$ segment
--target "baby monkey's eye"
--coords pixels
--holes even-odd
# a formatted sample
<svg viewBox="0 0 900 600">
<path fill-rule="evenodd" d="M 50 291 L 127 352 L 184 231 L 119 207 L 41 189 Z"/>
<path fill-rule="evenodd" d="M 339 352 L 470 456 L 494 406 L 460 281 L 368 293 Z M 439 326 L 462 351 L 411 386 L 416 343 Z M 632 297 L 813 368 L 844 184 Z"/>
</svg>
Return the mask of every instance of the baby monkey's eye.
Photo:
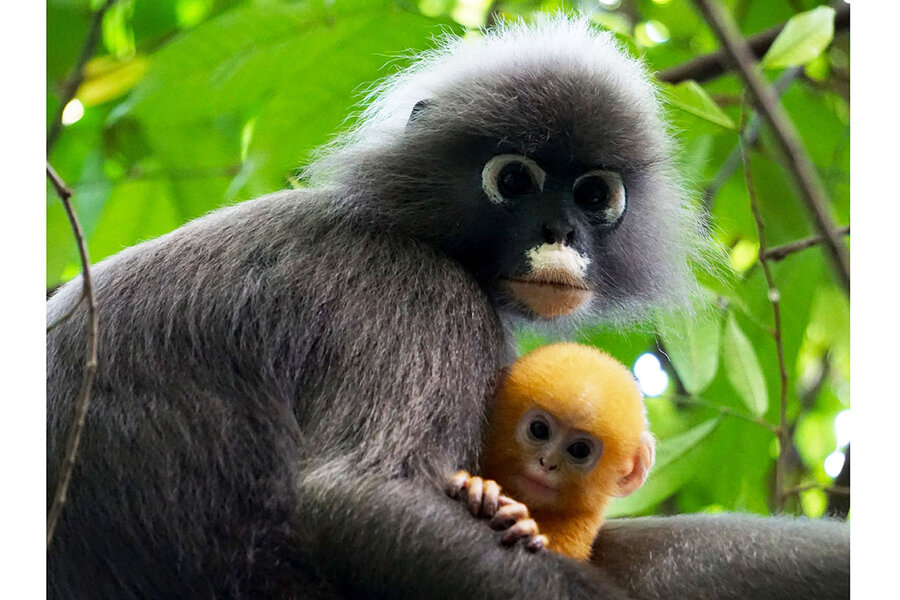
<svg viewBox="0 0 900 600">
<path fill-rule="evenodd" d="M 592 449 L 590 445 L 583 441 L 577 441 L 567 446 L 567 451 L 571 456 L 577 460 L 585 460 L 590 456 Z"/>
<path fill-rule="evenodd" d="M 610 171 L 594 170 L 587 173 L 577 179 L 573 186 L 573 196 L 576 203 L 586 212 L 597 215 L 607 224 L 613 224 L 620 220 L 626 209 L 626 196 L 623 182 L 618 174 Z"/>
<path fill-rule="evenodd" d="M 533 420 L 529 426 L 529 435 L 532 439 L 540 441 L 548 440 L 550 437 L 550 429 L 546 422 L 539 420 Z"/>
<path fill-rule="evenodd" d="M 603 452 L 603 443 L 599 440 L 591 436 L 592 437 L 584 437 L 570 441 L 566 447 L 566 454 L 569 461 L 574 466 L 582 470 L 587 471 L 594 468 Z"/>
</svg>

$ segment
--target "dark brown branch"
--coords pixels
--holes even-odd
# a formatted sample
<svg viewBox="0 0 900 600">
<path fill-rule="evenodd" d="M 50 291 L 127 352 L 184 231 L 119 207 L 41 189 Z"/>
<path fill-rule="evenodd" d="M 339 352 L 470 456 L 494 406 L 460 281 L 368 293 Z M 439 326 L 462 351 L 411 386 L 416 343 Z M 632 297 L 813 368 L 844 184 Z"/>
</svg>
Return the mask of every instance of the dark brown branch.
<svg viewBox="0 0 900 600">
<path fill-rule="evenodd" d="M 62 129 L 62 117 L 64 109 L 75 96 L 77 91 L 84 79 L 84 67 L 93 56 L 100 36 L 103 17 L 107 11 L 117 0 L 107 0 L 93 15 L 84 44 L 77 60 L 70 74 L 63 83 L 60 90 L 60 102 L 48 129 L 46 146 L 48 157 L 55 144 Z"/>
<path fill-rule="evenodd" d="M 693 0 L 719 39 L 728 55 L 734 62 L 758 111 L 770 126 L 786 159 L 788 169 L 792 172 L 800 190 L 800 196 L 810 213 L 816 227 L 822 237 L 838 281 L 848 295 L 850 286 L 849 259 L 847 249 L 842 240 L 835 232 L 835 227 L 827 210 L 828 200 L 813 164 L 799 140 L 795 128 L 770 88 L 760 74 L 754 56 L 744 40 L 738 35 L 733 25 L 712 0 Z"/>
<path fill-rule="evenodd" d="M 734 64 L 728 59 L 728 54 L 724 49 L 717 52 L 701 56 L 679 65 L 660 71 L 657 76 L 658 80 L 669 83 L 677 83 L 691 79 L 702 82 L 717 78 L 730 70 Z M 746 41 L 754 57 L 758 59 L 764 56 L 785 25 L 780 25 L 747 38 Z M 848 30 L 850 22 L 850 5 L 836 6 L 835 21 L 835 32 Z"/>
<path fill-rule="evenodd" d="M 779 422 L 776 432 L 779 439 L 779 451 L 776 463 L 775 484 L 775 499 L 777 512 L 783 512 L 785 496 L 783 491 L 785 483 L 786 459 L 790 440 L 787 419 L 787 401 L 788 379 L 784 353 L 780 306 L 780 293 L 775 283 L 766 255 L 765 226 L 758 206 L 747 147 L 741 142 L 742 155 L 746 182 L 751 208 L 757 228 L 759 245 L 759 261 L 763 269 L 768 289 L 768 298 L 772 306 L 774 325 L 772 333 L 775 344 L 779 369 L 780 389 Z M 742 132 L 745 125 L 746 107 L 742 112 Z"/>
<path fill-rule="evenodd" d="M 46 168 L 48 176 L 63 204 L 70 222 L 77 244 L 82 266 L 82 297 L 87 303 L 87 316 L 88 322 L 85 367 L 81 386 L 76 399 L 74 420 L 67 439 L 62 470 L 56 488 L 53 501 L 47 516 L 47 546 L 49 550 L 66 498 L 76 460 L 77 452 L 90 400 L 90 394 L 97 369 L 98 318 L 95 293 L 90 270 L 90 263 L 87 248 L 81 227 L 72 207 L 70 200 L 72 193 L 48 163 Z"/>
<path fill-rule="evenodd" d="M 802 239 L 797 241 L 772 248 L 767 251 L 766 257 L 770 262 L 775 261 L 779 261 L 792 254 L 822 243 L 824 238 L 819 235 Z M 850 225 L 837 228 L 836 234 L 842 236 L 850 235 Z"/>
</svg>

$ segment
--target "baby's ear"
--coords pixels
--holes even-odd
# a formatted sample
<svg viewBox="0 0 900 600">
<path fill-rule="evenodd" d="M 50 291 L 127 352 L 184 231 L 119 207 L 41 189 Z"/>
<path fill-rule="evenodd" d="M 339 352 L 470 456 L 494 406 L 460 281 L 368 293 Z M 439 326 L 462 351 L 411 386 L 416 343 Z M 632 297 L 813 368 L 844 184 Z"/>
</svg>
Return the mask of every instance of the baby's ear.
<svg viewBox="0 0 900 600">
<path fill-rule="evenodd" d="M 631 466 L 627 473 L 619 478 L 613 495 L 617 497 L 622 497 L 627 496 L 639 489 L 646 479 L 650 469 L 655 459 L 655 440 L 649 431 L 643 431 L 640 437 L 640 443 L 631 461 Z"/>
</svg>

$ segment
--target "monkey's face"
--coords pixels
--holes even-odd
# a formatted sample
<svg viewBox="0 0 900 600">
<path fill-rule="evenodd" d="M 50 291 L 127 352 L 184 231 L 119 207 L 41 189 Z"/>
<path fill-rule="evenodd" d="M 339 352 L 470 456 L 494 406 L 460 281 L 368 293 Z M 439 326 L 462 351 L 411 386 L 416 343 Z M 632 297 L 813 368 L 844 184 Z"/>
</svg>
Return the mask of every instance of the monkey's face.
<svg viewBox="0 0 900 600">
<path fill-rule="evenodd" d="M 528 315 L 547 319 L 571 314 L 586 306 L 598 290 L 589 275 L 593 261 L 596 236 L 610 232 L 623 220 L 627 205 L 627 197 L 621 176 L 615 170 L 593 167 L 563 170 L 549 161 L 538 161 L 524 154 L 504 153 L 490 157 L 481 171 L 481 186 L 485 199 L 505 211 L 506 231 L 519 232 L 497 246 L 494 269 L 493 291 L 511 302 L 513 308 Z"/>
<path fill-rule="evenodd" d="M 420 194 L 433 198 L 426 233 L 429 240 L 468 268 L 503 310 L 529 318 L 551 319 L 586 310 L 597 296 L 609 301 L 607 272 L 613 263 L 602 253 L 610 238 L 627 217 L 629 197 L 621 170 L 589 160 L 575 160 L 559 145 L 523 148 L 521 144 L 477 140 L 448 150 L 448 154 L 463 158 L 442 167 L 440 183 L 428 186 Z"/>
<path fill-rule="evenodd" d="M 404 226 L 468 267 L 504 314 L 546 320 L 569 315 L 624 312 L 634 303 L 652 301 L 681 277 L 686 267 L 681 220 L 681 191 L 666 171 L 666 140 L 663 127 L 654 114 L 620 98 L 622 92 L 605 83 L 580 81 L 573 74 L 548 71 L 541 86 L 505 80 L 483 91 L 478 100 L 460 90 L 438 97 L 418 111 L 408 127 L 405 147 L 392 160 L 397 169 L 389 196 L 397 198 Z M 459 122 L 463 114 L 453 107 L 474 105 L 471 122 Z M 499 104 L 478 108 L 483 97 L 503 100 Z"/>
<path fill-rule="evenodd" d="M 584 428 L 590 425 L 565 419 L 538 405 L 532 405 L 520 418 L 513 432 L 508 429 L 499 431 L 493 423 L 486 447 L 485 474 L 498 481 L 506 493 L 533 509 L 565 511 L 591 511 L 604 504 L 608 497 L 628 495 L 641 486 L 653 461 L 654 440 L 646 430 L 632 433 L 626 422 L 611 428 L 599 428 L 593 433 Z"/>
<path fill-rule="evenodd" d="M 510 465 L 511 469 L 503 485 L 511 495 L 533 508 L 550 508 L 564 505 L 571 506 L 573 497 L 583 494 L 585 484 L 591 480 L 590 475 L 597 467 L 604 452 L 604 444 L 602 439 L 558 419 L 542 408 L 535 406 L 525 413 L 516 428 L 515 439 L 518 446 L 519 459 Z"/>
</svg>

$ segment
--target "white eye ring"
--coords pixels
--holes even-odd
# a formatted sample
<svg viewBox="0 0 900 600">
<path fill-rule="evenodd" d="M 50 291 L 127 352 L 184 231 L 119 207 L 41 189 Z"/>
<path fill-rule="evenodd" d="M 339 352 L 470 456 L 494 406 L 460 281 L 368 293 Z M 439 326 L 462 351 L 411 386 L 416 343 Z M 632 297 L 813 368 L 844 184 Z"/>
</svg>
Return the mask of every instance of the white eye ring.
<svg viewBox="0 0 900 600">
<path fill-rule="evenodd" d="M 536 162 L 524 155 L 510 154 L 502 154 L 492 157 L 485 165 L 482 172 L 482 186 L 489 199 L 494 203 L 501 204 L 508 201 L 500 192 L 496 183 L 502 169 L 510 164 L 517 163 L 525 165 L 538 189 L 543 191 L 546 174 Z"/>
<path fill-rule="evenodd" d="M 608 223 L 616 223 L 626 210 L 626 192 L 620 175 L 616 172 L 603 170 L 591 170 L 576 179 L 573 185 L 573 195 L 577 189 L 580 183 L 584 180 L 590 177 L 601 177 L 609 189 L 610 196 L 608 205 L 599 212 Z"/>
<path fill-rule="evenodd" d="M 555 436 L 558 430 L 557 424 L 554 418 L 547 413 L 539 408 L 535 407 L 526 412 L 521 418 L 517 427 L 516 434 L 519 440 L 531 446 L 541 446 L 551 441 Z M 535 421 L 539 421 L 544 423 L 547 427 L 549 431 L 549 435 L 548 439 L 537 439 L 530 433 L 530 426 Z"/>
</svg>

